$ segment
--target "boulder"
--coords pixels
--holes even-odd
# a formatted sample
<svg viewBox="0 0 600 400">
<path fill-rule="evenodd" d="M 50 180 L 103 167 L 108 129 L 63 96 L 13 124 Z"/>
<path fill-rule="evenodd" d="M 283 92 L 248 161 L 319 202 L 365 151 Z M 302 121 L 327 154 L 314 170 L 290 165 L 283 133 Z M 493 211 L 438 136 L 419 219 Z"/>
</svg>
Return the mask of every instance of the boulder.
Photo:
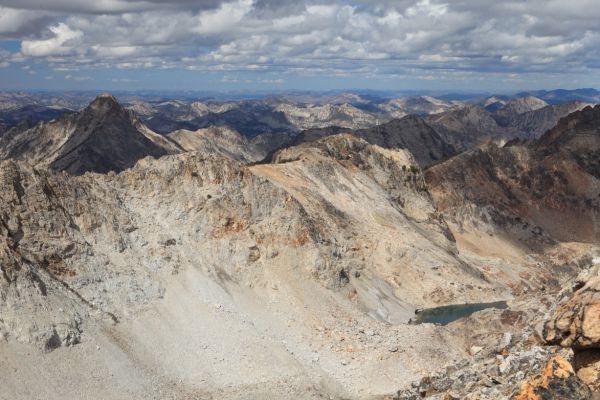
<svg viewBox="0 0 600 400">
<path fill-rule="evenodd" d="M 600 277 L 596 276 L 588 281 L 582 288 L 575 292 L 571 298 L 558 308 L 550 320 L 547 321 L 544 328 L 544 339 L 548 344 L 557 345 L 564 347 L 571 347 L 578 350 L 600 348 Z"/>
</svg>

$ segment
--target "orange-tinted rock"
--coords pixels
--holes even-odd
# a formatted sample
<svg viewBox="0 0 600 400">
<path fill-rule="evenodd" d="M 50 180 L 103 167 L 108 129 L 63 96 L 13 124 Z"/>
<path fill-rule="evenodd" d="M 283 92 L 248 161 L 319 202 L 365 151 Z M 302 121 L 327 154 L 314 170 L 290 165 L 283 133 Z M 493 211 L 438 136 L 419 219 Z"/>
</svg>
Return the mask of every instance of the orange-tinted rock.
<svg viewBox="0 0 600 400">
<path fill-rule="evenodd" d="M 514 399 L 517 400 L 544 400 L 559 399 L 582 400 L 592 399 L 592 394 L 590 390 L 579 378 L 575 373 L 571 364 L 562 357 L 557 355 L 550 360 L 539 375 L 529 379 L 522 385 L 520 390 Z"/>
</svg>

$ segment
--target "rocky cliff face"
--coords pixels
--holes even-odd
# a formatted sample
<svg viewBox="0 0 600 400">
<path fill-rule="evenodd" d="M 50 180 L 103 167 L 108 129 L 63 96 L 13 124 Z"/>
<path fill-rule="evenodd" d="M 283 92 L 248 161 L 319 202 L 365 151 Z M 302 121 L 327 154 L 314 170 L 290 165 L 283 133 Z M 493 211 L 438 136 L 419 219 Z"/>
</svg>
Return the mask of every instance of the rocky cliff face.
<svg viewBox="0 0 600 400">
<path fill-rule="evenodd" d="M 413 155 L 420 166 L 424 167 L 448 157 L 455 152 L 454 148 L 441 138 L 436 131 L 429 126 L 422 118 L 412 115 L 410 115 L 369 129 L 356 131 L 355 134 L 371 143 L 375 144 L 388 148 L 399 148 L 408 150 Z"/>
<path fill-rule="evenodd" d="M 595 177 L 600 177 L 600 170 L 598 164 L 600 156 L 600 106 L 587 107 L 580 111 L 571 114 L 567 117 L 560 120 L 556 127 L 544 134 L 535 145 L 535 150 L 539 157 L 547 157 L 572 159 L 587 173 Z"/>
</svg>

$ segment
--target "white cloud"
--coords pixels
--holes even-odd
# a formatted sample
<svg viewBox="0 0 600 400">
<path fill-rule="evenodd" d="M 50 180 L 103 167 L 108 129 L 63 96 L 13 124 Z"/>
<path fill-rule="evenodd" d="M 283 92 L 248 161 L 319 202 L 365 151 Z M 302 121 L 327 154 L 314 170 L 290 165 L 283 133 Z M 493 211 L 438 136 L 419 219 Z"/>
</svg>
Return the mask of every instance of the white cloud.
<svg viewBox="0 0 600 400">
<path fill-rule="evenodd" d="M 2 49 L 0 49 L 0 68 L 5 68 L 9 66 L 11 61 L 13 61 L 14 57 L 11 53 Z"/>
<path fill-rule="evenodd" d="M 38 73 L 35 70 L 34 71 L 30 65 L 26 65 L 20 68 L 28 74 L 31 75 L 35 75 Z"/>
<path fill-rule="evenodd" d="M 38 40 L 26 40 L 22 42 L 22 53 L 27 56 L 39 57 L 50 56 L 62 56 L 72 54 L 75 49 L 73 41 L 83 38 L 84 32 L 77 30 L 72 30 L 69 26 L 64 23 L 60 23 L 57 25 L 49 27 L 50 32 L 54 35 L 54 37 Z"/>
<path fill-rule="evenodd" d="M 397 76 L 408 73 L 422 77 L 437 76 L 432 70 L 516 73 L 531 71 L 583 71 L 600 68 L 600 8 L 595 0 L 508 0 L 500 2 L 493 0 L 357 0 L 353 1 L 297 0 L 242 0 L 210 1 L 176 0 L 167 2 L 159 0 L 98 0 L 91 2 L 76 0 L 0 0 L 0 34 L 22 35 L 22 57 L 46 58 L 56 72 L 90 68 L 181 68 L 204 71 L 262 71 L 278 74 L 289 72 L 312 74 L 383 76 Z"/>
<path fill-rule="evenodd" d="M 202 35 L 218 34 L 233 28 L 237 24 L 241 21 L 252 8 L 253 4 L 253 0 L 239 0 L 229 3 L 223 3 L 218 9 L 202 12 L 198 17 L 198 25 L 192 31 L 195 33 Z"/>
</svg>

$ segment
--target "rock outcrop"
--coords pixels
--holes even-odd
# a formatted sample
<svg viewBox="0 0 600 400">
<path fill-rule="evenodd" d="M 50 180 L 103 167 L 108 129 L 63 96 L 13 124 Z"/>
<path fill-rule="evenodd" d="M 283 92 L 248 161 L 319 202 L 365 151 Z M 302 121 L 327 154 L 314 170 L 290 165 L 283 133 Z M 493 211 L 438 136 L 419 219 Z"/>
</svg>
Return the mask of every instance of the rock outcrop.
<svg viewBox="0 0 600 400">
<path fill-rule="evenodd" d="M 577 372 L 577 376 L 586 384 L 588 385 L 596 397 L 600 397 L 600 349 L 595 349 L 591 350 L 577 351 L 575 354 L 573 364 L 574 368 Z"/>
<path fill-rule="evenodd" d="M 569 348 L 574 351 L 573 366 L 579 379 L 590 387 L 596 396 L 600 396 L 600 277 L 596 274 L 587 281 L 581 288 L 577 290 L 557 308 L 553 314 L 544 325 L 544 338 L 547 344 Z"/>
<path fill-rule="evenodd" d="M 550 344 L 559 345 L 563 347 L 570 347 L 577 350 L 596 349 L 600 349 L 600 277 L 594 277 L 575 293 L 572 298 L 558 308 L 553 317 L 545 324 L 545 340 Z"/>
</svg>

